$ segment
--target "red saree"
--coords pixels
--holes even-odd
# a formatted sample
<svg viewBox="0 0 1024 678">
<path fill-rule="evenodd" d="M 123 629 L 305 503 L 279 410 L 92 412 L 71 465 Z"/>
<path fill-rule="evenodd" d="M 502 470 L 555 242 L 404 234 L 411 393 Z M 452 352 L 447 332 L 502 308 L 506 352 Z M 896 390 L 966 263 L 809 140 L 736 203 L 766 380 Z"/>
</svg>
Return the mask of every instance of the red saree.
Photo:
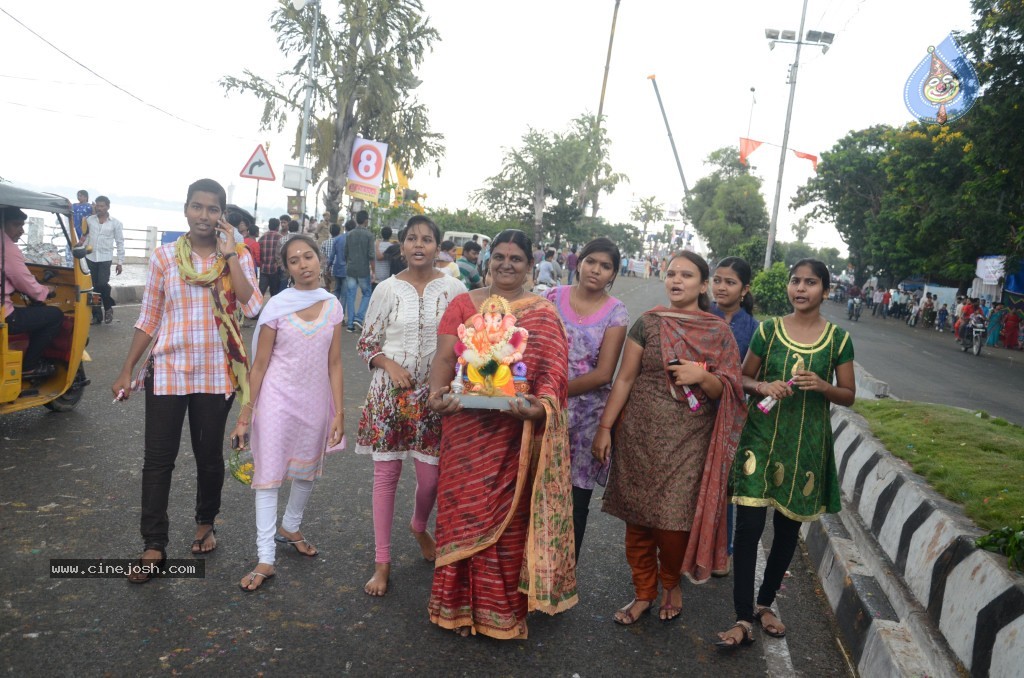
<svg viewBox="0 0 1024 678">
<path fill-rule="evenodd" d="M 728 325 L 715 315 L 701 311 L 685 312 L 663 306 L 648 311 L 661 319 L 662 352 L 666 365 L 673 357 L 706 363 L 706 368 L 723 382 L 724 388 L 717 405 L 717 412 L 710 444 L 701 479 L 694 518 L 681 571 L 693 583 L 705 583 L 713 572 L 727 571 L 728 566 L 727 543 L 728 539 L 726 515 L 728 477 L 746 416 L 739 354 L 735 339 Z"/>
<path fill-rule="evenodd" d="M 565 410 L 567 395 L 567 341 L 553 304 L 535 296 L 509 304 L 519 326 L 530 332 L 524 360 L 531 392 L 546 406 L 545 422 L 524 422 L 499 412 L 469 409 L 443 419 L 439 473 L 435 573 L 428 609 L 431 621 L 444 628 L 470 627 L 472 631 L 500 639 L 526 638 L 526 614 L 534 609 L 554 614 L 572 607 L 577 601 L 575 576 L 569 456 Z M 456 336 L 457 326 L 478 311 L 466 293 L 452 300 L 439 325 L 439 333 Z"/>
</svg>

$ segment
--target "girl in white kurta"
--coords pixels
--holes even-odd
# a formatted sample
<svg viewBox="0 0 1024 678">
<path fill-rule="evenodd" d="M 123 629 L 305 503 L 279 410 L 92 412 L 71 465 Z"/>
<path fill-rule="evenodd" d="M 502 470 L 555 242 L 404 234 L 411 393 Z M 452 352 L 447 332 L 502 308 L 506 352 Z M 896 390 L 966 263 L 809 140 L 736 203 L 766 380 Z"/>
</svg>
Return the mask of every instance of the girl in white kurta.
<svg viewBox="0 0 1024 678">
<path fill-rule="evenodd" d="M 404 458 L 411 454 L 415 462 L 417 481 L 415 509 L 410 527 L 426 560 L 434 560 L 434 539 L 425 529 L 436 499 L 441 419 L 426 406 L 430 365 L 436 350 L 438 324 L 451 299 L 467 290 L 461 282 L 436 270 L 433 265 L 440 238 L 438 227 L 426 217 L 414 215 L 399 235 L 403 256 L 409 265 L 407 269 L 381 282 L 373 293 L 359 342 L 359 352 L 372 372 L 371 383 L 359 424 L 356 453 L 371 454 L 374 461 L 374 480 L 372 501 L 375 538 L 375 572 L 364 588 L 368 594 L 378 596 L 386 592 L 390 571 L 391 554 L 390 541 L 396 490 Z"/>
</svg>

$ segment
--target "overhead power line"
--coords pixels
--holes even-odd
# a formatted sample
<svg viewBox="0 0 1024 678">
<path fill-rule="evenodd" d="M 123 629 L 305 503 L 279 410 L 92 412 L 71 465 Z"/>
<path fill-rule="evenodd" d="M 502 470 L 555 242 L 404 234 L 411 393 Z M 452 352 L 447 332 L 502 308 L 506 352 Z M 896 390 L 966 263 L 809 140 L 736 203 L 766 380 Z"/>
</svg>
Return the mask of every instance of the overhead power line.
<svg viewBox="0 0 1024 678">
<path fill-rule="evenodd" d="M 97 78 L 144 105 L 181 122 L 205 131 L 213 131 L 211 129 L 185 119 L 147 101 L 113 82 L 79 61 L 61 49 L 24 23 L 1 6 L 0 11 L 37 38 L 62 55 Z"/>
</svg>

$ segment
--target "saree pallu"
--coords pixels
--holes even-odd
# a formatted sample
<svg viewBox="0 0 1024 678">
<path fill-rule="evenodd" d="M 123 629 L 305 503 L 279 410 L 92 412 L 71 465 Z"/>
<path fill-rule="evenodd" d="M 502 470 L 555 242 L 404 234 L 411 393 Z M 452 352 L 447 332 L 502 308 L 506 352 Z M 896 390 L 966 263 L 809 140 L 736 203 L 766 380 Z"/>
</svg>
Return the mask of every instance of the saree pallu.
<svg viewBox="0 0 1024 678">
<path fill-rule="evenodd" d="M 553 614 L 569 609 L 577 602 L 575 574 L 569 451 L 565 410 L 567 395 L 567 339 L 554 307 L 544 299 L 531 298 L 510 304 L 518 325 L 530 332 L 525 359 L 530 390 L 545 406 L 544 420 L 524 422 L 497 411 L 466 410 L 443 419 L 439 470 L 436 567 L 428 610 L 431 621 L 444 628 L 470 627 L 471 631 L 499 639 L 526 638 L 526 613 L 537 610 Z M 439 333 L 455 335 L 458 325 L 478 311 L 466 293 L 453 299 L 439 326 Z"/>
</svg>

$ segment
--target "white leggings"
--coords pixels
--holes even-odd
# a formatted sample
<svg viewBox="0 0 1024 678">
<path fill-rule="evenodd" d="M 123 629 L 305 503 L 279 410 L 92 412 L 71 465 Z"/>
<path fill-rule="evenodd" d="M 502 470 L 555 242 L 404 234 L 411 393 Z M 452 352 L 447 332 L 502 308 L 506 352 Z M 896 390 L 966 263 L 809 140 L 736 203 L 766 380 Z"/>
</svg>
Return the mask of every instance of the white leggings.
<svg viewBox="0 0 1024 678">
<path fill-rule="evenodd" d="M 260 563 L 275 564 L 275 545 L 274 538 L 277 526 L 278 488 L 255 489 L 255 498 L 258 558 Z M 288 502 L 281 525 L 284 530 L 291 533 L 299 531 L 304 510 L 315 481 L 293 479 Z"/>
</svg>

